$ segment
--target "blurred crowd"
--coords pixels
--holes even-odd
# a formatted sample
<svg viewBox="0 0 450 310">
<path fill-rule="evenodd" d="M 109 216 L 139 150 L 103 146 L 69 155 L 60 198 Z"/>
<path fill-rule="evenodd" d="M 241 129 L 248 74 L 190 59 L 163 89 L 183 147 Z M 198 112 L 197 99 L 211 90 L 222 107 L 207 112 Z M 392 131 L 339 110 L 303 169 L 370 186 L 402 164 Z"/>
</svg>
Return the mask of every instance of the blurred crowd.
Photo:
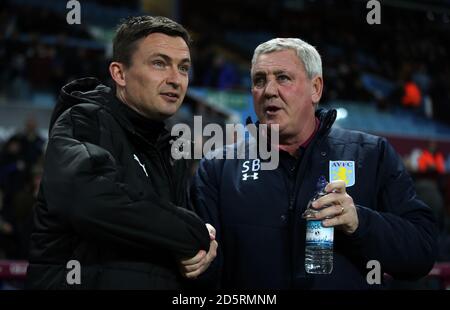
<svg viewBox="0 0 450 310">
<path fill-rule="evenodd" d="M 92 39 L 88 32 L 82 27 L 70 27 L 67 23 L 64 15 L 54 13 L 42 8 L 12 5 L 2 1 L 0 11 L 0 93 L 7 101 L 12 100 L 31 101 L 35 93 L 45 93 L 52 94 L 54 98 L 61 87 L 67 82 L 76 78 L 85 76 L 88 72 L 101 78 L 106 76 L 106 62 L 104 49 L 86 47 L 81 44 L 77 46 L 69 45 L 66 40 L 73 37 L 80 39 Z"/>
<path fill-rule="evenodd" d="M 23 130 L 19 131 L 7 140 L 4 144 L 0 144 L 0 258 L 22 259 L 26 259 L 28 255 L 28 241 L 31 230 L 31 212 L 35 202 L 42 173 L 43 156 L 45 144 L 45 140 L 37 133 L 37 124 L 34 118 L 30 117 L 26 122 Z"/>
<path fill-rule="evenodd" d="M 365 102 L 375 102 L 382 110 L 395 106 L 402 106 L 415 110 L 418 114 L 450 123 L 450 90 L 449 86 L 450 64 L 447 57 L 450 44 L 450 25 L 443 14 L 387 7 L 383 7 L 383 19 L 380 25 L 367 25 L 365 17 L 367 10 L 362 3 L 354 2 L 349 6 L 331 0 L 332 8 L 312 1 L 306 11 L 298 11 L 284 7 L 283 3 L 262 1 L 262 5 L 257 6 L 251 1 L 244 3 L 240 1 L 218 1 L 219 10 L 214 10 L 200 1 L 180 2 L 180 21 L 193 33 L 193 70 L 191 76 L 191 85 L 209 87 L 221 90 L 249 90 L 251 85 L 249 71 L 252 49 L 260 42 L 275 36 L 288 37 L 301 37 L 318 47 L 323 59 L 325 85 L 323 102 L 334 100 L 347 100 Z M 107 47 L 97 44 L 88 25 L 67 25 L 65 16 L 42 8 L 14 4 L 14 1 L 2 1 L 0 13 L 0 96 L 27 98 L 35 91 L 45 91 L 55 95 L 64 83 L 87 74 L 94 75 L 107 82 Z M 109 1 L 96 1 L 100 4 L 119 5 Z"/>
<path fill-rule="evenodd" d="M 450 87 L 450 64 L 448 57 L 450 42 L 450 30 L 449 17 L 444 14 L 383 6 L 381 25 L 367 25 L 366 18 L 367 11 L 364 1 L 349 3 L 336 1 L 312 2 L 307 10 L 297 11 L 284 7 L 282 2 L 261 3 L 258 7 L 251 2 L 247 7 L 239 1 L 226 2 L 220 10 L 213 11 L 195 1 L 186 6 L 189 12 L 185 16 L 186 21 L 196 32 L 200 38 L 199 42 L 213 42 L 240 55 L 240 61 L 236 61 L 236 56 L 229 51 L 230 57 L 223 53 L 204 58 L 206 43 L 199 48 L 204 50 L 198 60 L 202 69 L 196 81 L 200 85 L 217 87 L 222 89 L 239 88 L 249 89 L 248 70 L 252 50 L 247 41 L 254 42 L 253 46 L 262 41 L 259 37 L 301 37 L 317 47 L 322 55 L 325 85 L 323 102 L 339 99 L 366 102 L 375 102 L 380 109 L 388 109 L 394 106 L 402 106 L 414 110 L 421 115 L 450 123 Z M 216 79 L 210 79 L 211 71 L 218 72 Z M 217 39 L 217 33 L 223 33 L 222 39 Z M 328 9 L 326 2 L 333 4 Z"/>
</svg>

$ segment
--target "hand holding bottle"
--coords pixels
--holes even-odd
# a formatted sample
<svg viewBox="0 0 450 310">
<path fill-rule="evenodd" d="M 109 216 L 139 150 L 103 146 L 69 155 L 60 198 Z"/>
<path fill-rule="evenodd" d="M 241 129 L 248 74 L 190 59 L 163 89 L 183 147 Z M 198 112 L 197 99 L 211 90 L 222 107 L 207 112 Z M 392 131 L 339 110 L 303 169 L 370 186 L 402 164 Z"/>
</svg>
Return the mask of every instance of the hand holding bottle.
<svg viewBox="0 0 450 310">
<path fill-rule="evenodd" d="M 312 202 L 311 207 L 315 210 L 310 213 L 314 215 L 314 220 L 322 220 L 322 225 L 325 227 L 335 227 L 347 234 L 351 234 L 355 232 L 358 227 L 359 223 L 358 217 L 355 205 L 351 196 L 347 194 L 345 182 L 341 180 L 335 180 L 326 185 L 325 190 L 326 194 L 322 195 Z"/>
</svg>

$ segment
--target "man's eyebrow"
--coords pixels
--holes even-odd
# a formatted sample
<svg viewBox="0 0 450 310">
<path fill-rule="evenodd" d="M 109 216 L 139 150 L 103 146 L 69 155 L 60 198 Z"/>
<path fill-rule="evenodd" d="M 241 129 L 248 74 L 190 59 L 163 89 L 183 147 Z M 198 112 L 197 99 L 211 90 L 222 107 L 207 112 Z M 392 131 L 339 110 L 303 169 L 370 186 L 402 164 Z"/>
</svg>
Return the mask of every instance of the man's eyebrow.
<svg viewBox="0 0 450 310">
<path fill-rule="evenodd" d="M 148 57 L 148 61 L 149 60 L 153 58 L 160 57 L 164 59 L 167 62 L 171 63 L 173 60 L 172 58 L 165 54 L 159 53 L 154 53 L 156 54 L 152 54 Z M 191 59 L 189 58 L 184 58 L 179 62 L 182 63 L 191 63 Z"/>
<path fill-rule="evenodd" d="M 253 77 L 258 77 L 265 76 L 268 74 L 264 71 L 257 71 L 253 73 Z M 285 70 L 279 69 L 272 72 L 269 72 L 269 74 L 271 73 L 275 75 L 285 74 L 288 72 Z"/>
<path fill-rule="evenodd" d="M 285 70 L 277 70 L 273 72 L 274 75 L 285 74 L 288 72 Z"/>
<path fill-rule="evenodd" d="M 187 64 L 191 64 L 191 59 L 189 58 L 183 58 L 180 62 L 180 63 Z"/>
<path fill-rule="evenodd" d="M 264 76 L 267 74 L 263 71 L 257 71 L 253 73 L 253 77 L 259 77 Z"/>
</svg>

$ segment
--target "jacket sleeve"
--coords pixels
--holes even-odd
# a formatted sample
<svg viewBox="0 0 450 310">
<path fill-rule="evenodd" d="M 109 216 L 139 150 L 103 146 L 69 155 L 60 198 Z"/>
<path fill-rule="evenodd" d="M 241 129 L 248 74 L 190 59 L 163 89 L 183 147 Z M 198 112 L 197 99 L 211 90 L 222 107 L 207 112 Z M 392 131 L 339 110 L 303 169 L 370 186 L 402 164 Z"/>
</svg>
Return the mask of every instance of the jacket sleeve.
<svg viewBox="0 0 450 310">
<path fill-rule="evenodd" d="M 217 255 L 215 259 L 208 268 L 196 281 L 199 288 L 220 288 L 221 270 L 223 259 L 221 236 L 221 230 L 219 210 L 219 203 L 220 195 L 219 191 L 220 169 L 220 163 L 223 161 L 215 160 L 202 159 L 195 175 L 192 181 L 190 193 L 190 200 L 196 213 L 207 223 L 211 224 L 216 230 L 216 241 L 218 242 Z"/>
<path fill-rule="evenodd" d="M 383 271 L 398 279 L 413 280 L 426 275 L 431 269 L 436 259 L 436 240 L 437 232 L 433 215 L 430 208 L 417 198 L 412 180 L 406 171 L 400 158 L 391 145 L 383 139 L 380 144 L 381 150 L 378 184 L 374 184 L 378 190 L 377 195 L 377 211 L 363 206 L 357 206 L 357 212 L 359 220 L 358 229 L 349 237 L 353 250 L 363 257 L 363 261 L 378 260 Z"/>
<path fill-rule="evenodd" d="M 107 151 L 85 138 L 90 131 L 93 136 L 98 127 L 96 123 L 96 116 L 88 115 L 75 107 L 63 114 L 54 125 L 47 149 L 42 186 L 49 211 L 57 216 L 83 237 L 139 251 L 150 251 L 161 248 L 172 253 L 178 258 L 194 257 L 200 249 L 209 250 L 209 235 L 204 223 L 192 212 L 155 197 L 140 199 L 126 190 L 133 184 L 124 184 L 119 182 L 117 177 L 118 173 L 114 157 Z M 82 141 L 78 136 L 77 132 L 84 133 Z"/>
</svg>

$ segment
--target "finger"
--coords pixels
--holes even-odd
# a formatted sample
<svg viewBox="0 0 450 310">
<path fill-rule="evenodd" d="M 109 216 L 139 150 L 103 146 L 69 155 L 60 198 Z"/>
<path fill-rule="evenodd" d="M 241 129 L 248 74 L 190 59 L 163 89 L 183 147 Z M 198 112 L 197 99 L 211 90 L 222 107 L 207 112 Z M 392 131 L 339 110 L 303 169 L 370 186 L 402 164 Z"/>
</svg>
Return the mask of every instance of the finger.
<svg viewBox="0 0 450 310">
<path fill-rule="evenodd" d="M 346 195 L 347 194 L 339 193 L 332 193 L 325 195 L 313 202 L 312 207 L 315 209 L 321 209 L 325 207 L 328 207 L 332 205 L 340 204 L 345 201 Z"/>
<path fill-rule="evenodd" d="M 187 266 L 183 266 L 183 271 L 187 276 L 187 273 L 192 273 L 196 271 L 197 270 L 203 270 L 202 272 L 208 268 L 210 264 L 215 258 L 217 254 L 217 250 L 218 244 L 215 240 L 210 243 L 210 249 L 203 260 L 202 260 L 198 263 L 194 265 Z"/>
<path fill-rule="evenodd" d="M 217 254 L 218 243 L 215 240 L 210 243 L 210 249 L 207 254 L 207 257 L 208 255 L 211 262 L 216 256 Z"/>
<path fill-rule="evenodd" d="M 214 241 L 216 234 L 216 230 L 211 224 L 207 223 L 206 222 L 206 226 L 210 235 L 212 241 L 213 239 Z"/>
<path fill-rule="evenodd" d="M 185 277 L 189 279 L 196 279 L 200 274 L 204 272 L 204 268 L 201 268 L 196 270 L 192 272 L 190 272 L 185 274 Z"/>
<path fill-rule="evenodd" d="M 315 219 L 319 220 L 324 219 L 330 219 L 342 215 L 344 211 L 344 208 L 340 205 L 336 205 L 323 209 L 315 214 Z"/>
<path fill-rule="evenodd" d="M 181 264 L 186 266 L 187 265 L 191 265 L 199 263 L 206 255 L 206 251 L 205 250 L 201 250 L 193 257 L 188 259 L 182 260 L 180 262 Z"/>
<path fill-rule="evenodd" d="M 201 274 L 208 268 L 212 261 L 215 257 L 215 253 L 213 258 L 213 255 L 211 251 L 211 256 L 207 256 L 208 258 L 209 259 L 205 259 L 204 263 L 202 264 L 196 269 L 190 272 L 185 273 L 185 275 L 187 278 L 194 279 L 198 277 Z"/>
<path fill-rule="evenodd" d="M 201 261 L 195 264 L 191 265 L 182 265 L 182 269 L 184 273 L 189 273 L 194 271 L 202 267 L 207 261 L 207 256 L 205 256 Z"/>
<path fill-rule="evenodd" d="M 341 180 L 334 180 L 327 184 L 326 188 L 325 186 L 325 191 L 329 193 L 333 192 L 344 193 L 346 192 L 346 185 L 345 181 Z"/>
<path fill-rule="evenodd" d="M 323 220 L 321 224 L 325 227 L 332 227 L 336 226 L 343 225 L 347 224 L 347 220 L 345 215 L 339 215 L 341 216 L 336 216 L 332 218 Z"/>
</svg>

